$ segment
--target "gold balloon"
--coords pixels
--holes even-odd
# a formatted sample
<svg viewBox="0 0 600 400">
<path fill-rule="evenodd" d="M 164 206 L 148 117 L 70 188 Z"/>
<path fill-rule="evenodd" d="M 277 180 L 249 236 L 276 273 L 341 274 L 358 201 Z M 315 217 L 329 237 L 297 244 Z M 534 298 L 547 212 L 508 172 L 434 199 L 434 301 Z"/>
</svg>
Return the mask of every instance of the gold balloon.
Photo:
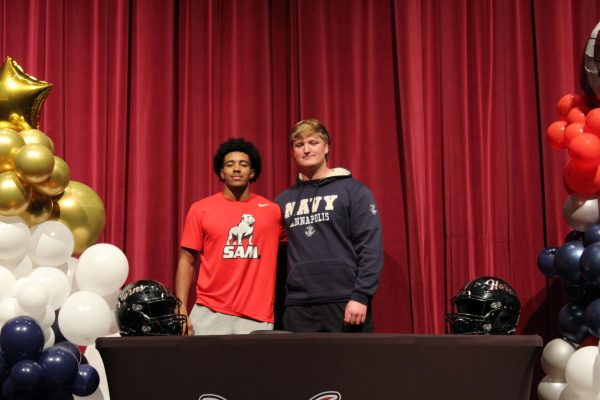
<svg viewBox="0 0 600 400">
<path fill-rule="evenodd" d="M 34 193 L 27 209 L 18 215 L 30 226 L 30 227 L 39 224 L 48 220 L 52 216 L 53 208 L 53 200 L 49 197 L 37 195 Z"/>
<path fill-rule="evenodd" d="M 0 173 L 0 215 L 4 215 L 8 216 L 17 215 L 26 210 L 32 197 L 32 192 L 31 188 L 22 182 L 15 171 L 7 171 Z"/>
<path fill-rule="evenodd" d="M 5 62 L 0 69 L 0 120 L 8 121 L 24 129 L 27 127 L 38 127 L 39 115 L 43 103 L 52 87 L 51 83 L 41 81 L 30 75 L 26 74 L 23 70 L 11 57 L 7 57 Z"/>
<path fill-rule="evenodd" d="M 27 122 L 23 116 L 16 113 L 13 113 L 9 115 L 9 122 L 18 127 L 18 131 L 29 129 L 31 129 L 31 126 Z"/>
<path fill-rule="evenodd" d="M 43 132 L 37 129 L 27 129 L 19 132 L 26 144 L 41 144 L 49 148 L 54 153 L 54 144 L 52 140 Z"/>
<path fill-rule="evenodd" d="M 54 199 L 54 209 L 52 219 L 55 219 L 67 226 L 71 231 L 74 237 L 74 254 L 80 254 L 88 247 L 94 244 L 98 239 L 105 225 L 106 216 L 104 206 L 99 196 L 88 186 L 82 183 L 71 180 L 62 195 Z"/>
<path fill-rule="evenodd" d="M 50 178 L 40 183 L 32 184 L 35 191 L 41 194 L 52 197 L 56 196 L 63 192 L 69 183 L 70 179 L 70 169 L 64 160 L 54 155 L 54 168 Z"/>
<path fill-rule="evenodd" d="M 22 129 L 18 126 L 8 121 L 0 121 L 0 129 L 10 129 L 18 132 L 19 131 Z"/>
<path fill-rule="evenodd" d="M 50 178 L 53 171 L 55 162 L 53 153 L 45 146 L 40 144 L 26 144 L 17 151 L 15 158 L 15 168 L 20 178 L 30 183 L 40 183 Z"/>
<path fill-rule="evenodd" d="M 15 130 L 0 128 L 0 172 L 10 170 L 14 170 L 15 167 L 14 162 L 16 153 L 25 143 L 22 137 Z"/>
</svg>

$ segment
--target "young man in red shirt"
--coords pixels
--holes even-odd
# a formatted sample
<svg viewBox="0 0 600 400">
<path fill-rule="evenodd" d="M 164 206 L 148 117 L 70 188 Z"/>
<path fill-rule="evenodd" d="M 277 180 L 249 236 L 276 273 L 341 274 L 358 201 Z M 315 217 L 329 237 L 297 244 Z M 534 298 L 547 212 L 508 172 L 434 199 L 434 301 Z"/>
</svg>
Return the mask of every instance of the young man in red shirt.
<svg viewBox="0 0 600 400">
<path fill-rule="evenodd" d="M 260 154 L 253 144 L 242 139 L 230 139 L 220 146 L 213 159 L 213 170 L 224 184 L 223 191 L 195 202 L 189 209 L 183 231 L 175 287 L 176 296 L 182 301 L 182 313 L 187 314 L 188 293 L 193 280 L 195 266 L 199 257 L 200 264 L 196 289 L 196 300 L 188 320 L 188 335 L 236 334 L 273 329 L 274 318 L 273 313 L 277 257 L 280 234 L 281 213 L 277 204 L 251 191 L 251 183 L 257 180 L 261 171 Z"/>
</svg>

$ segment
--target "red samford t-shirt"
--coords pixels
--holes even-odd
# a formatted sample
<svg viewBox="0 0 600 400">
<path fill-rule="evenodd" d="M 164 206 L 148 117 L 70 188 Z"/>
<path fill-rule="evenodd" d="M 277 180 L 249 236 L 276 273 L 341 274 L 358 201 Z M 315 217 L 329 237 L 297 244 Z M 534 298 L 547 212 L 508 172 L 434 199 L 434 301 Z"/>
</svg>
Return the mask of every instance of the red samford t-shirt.
<svg viewBox="0 0 600 400">
<path fill-rule="evenodd" d="M 277 256 L 280 233 L 281 212 L 277 204 L 253 193 L 248 201 L 235 201 L 226 199 L 221 192 L 193 203 L 190 208 L 185 223 L 180 246 L 199 251 L 201 261 L 196 292 L 196 303 L 204 305 L 214 311 L 231 315 L 248 317 L 259 321 L 274 322 L 273 312 Z"/>
</svg>

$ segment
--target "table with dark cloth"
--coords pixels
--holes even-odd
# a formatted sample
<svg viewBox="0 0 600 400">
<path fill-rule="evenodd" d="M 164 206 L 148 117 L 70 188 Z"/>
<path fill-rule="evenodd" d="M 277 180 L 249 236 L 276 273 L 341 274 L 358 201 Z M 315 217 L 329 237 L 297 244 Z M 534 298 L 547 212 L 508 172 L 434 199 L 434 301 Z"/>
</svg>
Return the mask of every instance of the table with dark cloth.
<svg viewBox="0 0 600 400">
<path fill-rule="evenodd" d="M 484 336 L 392 334 L 270 333 L 264 334 L 181 337 L 106 337 L 97 339 L 96 346 L 104 362 L 111 400 L 154 399 L 207 399 L 245 400 L 250 399 L 323 400 L 426 399 L 529 400 L 533 372 L 541 356 L 542 340 L 539 336 Z"/>
</svg>

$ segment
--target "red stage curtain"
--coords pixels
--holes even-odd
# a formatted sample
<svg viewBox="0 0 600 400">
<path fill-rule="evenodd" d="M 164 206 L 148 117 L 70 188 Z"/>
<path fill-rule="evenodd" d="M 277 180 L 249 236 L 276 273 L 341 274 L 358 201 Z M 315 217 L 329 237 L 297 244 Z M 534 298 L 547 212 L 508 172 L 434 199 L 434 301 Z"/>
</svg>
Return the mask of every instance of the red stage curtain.
<svg viewBox="0 0 600 400">
<path fill-rule="evenodd" d="M 374 190 L 384 226 L 385 264 L 380 289 L 374 304 L 378 332 L 442 333 L 450 297 L 471 278 L 490 273 L 513 284 L 524 304 L 520 332 L 555 336 L 554 324 L 562 299 L 554 281 L 548 282 L 536 268 L 536 256 L 544 246 L 560 245 L 569 228 L 560 215 L 566 194 L 561 181 L 565 153 L 551 149 L 545 138 L 546 127 L 557 118 L 555 104 L 564 93 L 578 92 L 581 57 L 587 38 L 600 17 L 600 7 L 595 0 L 483 0 L 479 1 L 373 0 L 229 0 L 129 0 L 0 0 L 1 32 L 0 55 L 13 57 L 28 73 L 55 85 L 44 106 L 40 128 L 56 142 L 56 153 L 68 162 L 74 179 L 94 187 L 107 208 L 107 225 L 101 240 L 122 247 L 131 263 L 129 281 L 145 278 L 157 279 L 172 287 L 178 252 L 178 241 L 186 210 L 193 201 L 222 189 L 210 166 L 215 147 L 230 136 L 242 136 L 255 142 L 263 153 L 264 171 L 254 190 L 271 198 L 290 184 L 296 174 L 287 143 L 288 129 L 300 118 L 316 117 L 324 121 L 332 133 L 331 165 L 345 167 Z"/>
</svg>

